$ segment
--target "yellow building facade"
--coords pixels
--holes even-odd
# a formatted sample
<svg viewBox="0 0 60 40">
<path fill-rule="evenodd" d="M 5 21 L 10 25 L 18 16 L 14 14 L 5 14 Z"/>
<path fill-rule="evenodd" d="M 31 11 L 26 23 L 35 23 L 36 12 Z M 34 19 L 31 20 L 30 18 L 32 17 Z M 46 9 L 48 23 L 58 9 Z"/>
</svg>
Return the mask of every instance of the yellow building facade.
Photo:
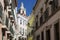
<svg viewBox="0 0 60 40">
<path fill-rule="evenodd" d="M 28 22 L 28 33 L 27 40 L 33 40 L 33 34 L 32 36 L 33 32 L 33 28 L 34 16 L 32 11 L 32 15 L 31 13 L 30 18 Z"/>
</svg>

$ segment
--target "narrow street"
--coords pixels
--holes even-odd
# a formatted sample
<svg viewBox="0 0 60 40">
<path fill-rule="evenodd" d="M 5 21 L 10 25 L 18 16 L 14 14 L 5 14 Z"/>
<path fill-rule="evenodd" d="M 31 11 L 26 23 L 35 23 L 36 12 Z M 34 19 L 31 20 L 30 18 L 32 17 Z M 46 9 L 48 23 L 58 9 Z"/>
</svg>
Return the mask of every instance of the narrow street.
<svg viewBox="0 0 60 40">
<path fill-rule="evenodd" d="M 0 0 L 0 40 L 60 40 L 60 0 Z"/>
</svg>

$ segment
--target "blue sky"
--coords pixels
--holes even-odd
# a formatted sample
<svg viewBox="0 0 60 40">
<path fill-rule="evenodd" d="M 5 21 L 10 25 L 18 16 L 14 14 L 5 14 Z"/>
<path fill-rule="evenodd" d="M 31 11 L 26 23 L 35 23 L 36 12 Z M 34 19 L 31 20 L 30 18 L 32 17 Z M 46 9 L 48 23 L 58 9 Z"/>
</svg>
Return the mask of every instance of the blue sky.
<svg viewBox="0 0 60 40">
<path fill-rule="evenodd" d="M 26 9 L 26 14 L 28 17 L 31 13 L 34 6 L 36 2 L 36 0 L 17 0 L 18 4 L 18 10 L 20 7 L 22 1 L 24 5 L 24 6 Z"/>
</svg>

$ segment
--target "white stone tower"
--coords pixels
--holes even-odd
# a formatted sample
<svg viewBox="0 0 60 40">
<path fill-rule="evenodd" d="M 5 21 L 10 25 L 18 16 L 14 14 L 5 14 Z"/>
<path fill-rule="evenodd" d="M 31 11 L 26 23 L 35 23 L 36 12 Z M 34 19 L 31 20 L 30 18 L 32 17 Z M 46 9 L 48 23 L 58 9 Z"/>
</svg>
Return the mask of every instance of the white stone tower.
<svg viewBox="0 0 60 40">
<path fill-rule="evenodd" d="M 26 9 L 24 7 L 23 2 L 21 2 L 20 13 L 22 15 L 26 15 Z"/>
<path fill-rule="evenodd" d="M 24 7 L 23 3 L 21 1 L 21 5 L 18 13 L 17 12 L 17 16 L 18 28 L 18 38 L 19 40 L 23 38 L 23 39 L 27 39 L 27 26 L 28 20 L 26 14 L 26 9 Z"/>
</svg>

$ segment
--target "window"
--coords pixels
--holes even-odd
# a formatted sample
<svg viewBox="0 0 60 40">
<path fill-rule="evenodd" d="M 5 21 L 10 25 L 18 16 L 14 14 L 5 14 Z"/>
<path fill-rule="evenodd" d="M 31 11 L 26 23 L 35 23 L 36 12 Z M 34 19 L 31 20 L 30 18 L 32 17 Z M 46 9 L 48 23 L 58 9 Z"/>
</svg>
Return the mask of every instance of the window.
<svg viewBox="0 0 60 40">
<path fill-rule="evenodd" d="M 58 0 L 53 0 L 52 6 L 51 7 L 51 11 L 54 12 L 58 7 Z"/>
<path fill-rule="evenodd" d="M 31 34 L 33 34 L 33 30 L 32 29 Z"/>
<path fill-rule="evenodd" d="M 59 40 L 59 22 L 55 24 L 54 23 L 54 28 L 55 32 L 54 30 L 55 34 L 54 32 L 55 36 L 55 40 Z"/>
<path fill-rule="evenodd" d="M 40 9 L 42 15 L 43 12 L 43 8 Z"/>
<path fill-rule="evenodd" d="M 23 24 L 24 25 L 26 25 L 26 21 L 24 19 Z"/>
<path fill-rule="evenodd" d="M 9 21 L 6 15 L 6 22 L 5 23 L 8 28 L 8 23 Z"/>
<path fill-rule="evenodd" d="M 43 22 L 43 14 L 40 18 L 40 26 Z"/>
<path fill-rule="evenodd" d="M 53 3 L 56 9 L 58 6 L 58 0 L 53 0 Z"/>
<path fill-rule="evenodd" d="M 36 15 L 36 18 L 38 18 L 38 15 Z"/>
<path fill-rule="evenodd" d="M 45 12 L 44 14 L 45 18 L 45 20 L 48 18 L 49 14 L 49 7 L 48 7 Z"/>
<path fill-rule="evenodd" d="M 2 36 L 5 36 L 5 31 L 2 27 Z"/>
<path fill-rule="evenodd" d="M 38 22 L 36 22 L 36 31 L 38 28 Z"/>
<path fill-rule="evenodd" d="M 40 40 L 40 35 L 38 35 L 36 40 Z"/>
<path fill-rule="evenodd" d="M 27 34 L 27 30 L 25 28 L 24 30 L 24 34 L 26 37 Z"/>
<path fill-rule="evenodd" d="M 38 22 L 38 15 L 36 15 L 36 22 Z"/>
<path fill-rule="evenodd" d="M 21 35 L 22 28 L 20 26 L 20 33 Z"/>
<path fill-rule="evenodd" d="M 26 37 L 25 40 L 27 40 Z"/>
<path fill-rule="evenodd" d="M 20 20 L 20 24 L 22 24 L 22 20 Z"/>
<path fill-rule="evenodd" d="M 46 33 L 46 40 L 50 40 L 50 30 L 47 30 Z"/>
<path fill-rule="evenodd" d="M 24 22 L 26 21 L 23 21 L 23 25 L 25 25 Z"/>
<path fill-rule="evenodd" d="M 24 13 L 23 9 L 21 12 L 21 15 L 25 14 Z"/>
<path fill-rule="evenodd" d="M 20 28 L 20 33 L 23 37 L 24 33 L 24 28 Z"/>
<path fill-rule="evenodd" d="M 46 0 L 45 3 L 46 7 L 47 5 L 49 0 Z"/>
<path fill-rule="evenodd" d="M 15 38 L 15 40 L 16 40 L 16 39 Z"/>
<path fill-rule="evenodd" d="M 8 1 L 4 0 L 4 10 L 5 10 L 8 4 Z"/>
<path fill-rule="evenodd" d="M 24 15 L 24 10 L 23 13 Z"/>
<path fill-rule="evenodd" d="M 23 27 L 22 34 L 23 36 L 24 34 L 24 29 Z"/>
<path fill-rule="evenodd" d="M 8 11 L 9 16 L 10 18 L 11 13 L 12 12 Z"/>
<path fill-rule="evenodd" d="M 44 40 L 44 33 L 42 31 L 41 36 L 41 40 Z"/>
<path fill-rule="evenodd" d="M 21 26 L 20 30 L 20 34 L 23 35 L 23 30 L 24 30 Z"/>
<path fill-rule="evenodd" d="M 38 15 L 36 15 L 36 30 L 38 27 Z"/>
<path fill-rule="evenodd" d="M 21 37 L 19 37 L 18 40 L 21 40 Z"/>
</svg>

